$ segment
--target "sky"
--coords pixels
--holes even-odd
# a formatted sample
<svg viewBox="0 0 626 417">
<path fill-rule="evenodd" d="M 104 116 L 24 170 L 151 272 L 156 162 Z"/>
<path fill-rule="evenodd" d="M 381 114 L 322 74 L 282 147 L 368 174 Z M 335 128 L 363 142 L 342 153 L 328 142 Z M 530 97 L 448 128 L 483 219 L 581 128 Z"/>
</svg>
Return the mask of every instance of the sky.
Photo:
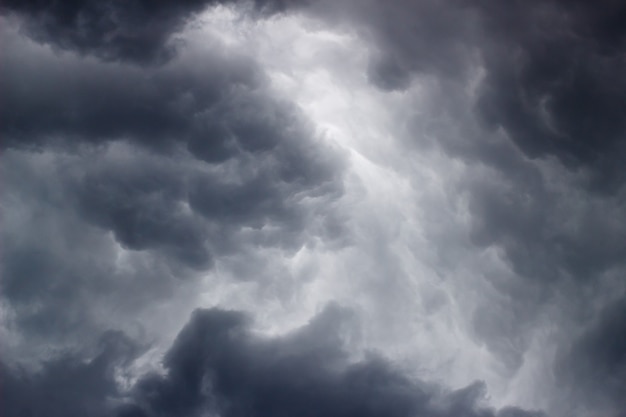
<svg viewBox="0 0 626 417">
<path fill-rule="evenodd" d="M 2 226 L 0 300 L 0 413 L 6 417 L 625 417 L 626 400 L 626 5 L 620 0 L 208 0 L 5 0 L 0 7 L 0 165 Z"/>
</svg>

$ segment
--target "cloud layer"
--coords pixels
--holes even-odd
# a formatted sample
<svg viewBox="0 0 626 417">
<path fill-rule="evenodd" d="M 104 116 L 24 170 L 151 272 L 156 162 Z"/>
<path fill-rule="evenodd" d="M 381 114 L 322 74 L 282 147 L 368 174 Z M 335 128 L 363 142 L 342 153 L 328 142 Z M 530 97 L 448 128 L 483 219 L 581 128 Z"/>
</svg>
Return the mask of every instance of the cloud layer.
<svg viewBox="0 0 626 417">
<path fill-rule="evenodd" d="M 113 371 L 136 352 L 120 334 L 109 334 L 101 341 L 99 353 L 85 365 L 71 357 L 48 364 L 43 374 L 33 381 L 5 371 L 6 390 L 17 395 L 9 397 L 7 408 L 12 413 L 46 413 L 50 415 L 106 415 L 106 408 L 120 416 L 154 416 L 215 414 L 228 416 L 309 415 L 349 416 L 354 415 L 376 416 L 382 414 L 396 416 L 418 415 L 439 416 L 465 415 L 469 416 L 536 417 L 543 415 L 514 408 L 506 408 L 497 413 L 480 405 L 484 394 L 484 384 L 478 383 L 451 392 L 434 385 L 407 378 L 380 358 L 372 357 L 360 362 L 349 363 L 341 345 L 342 327 L 346 327 L 349 316 L 337 306 L 329 306 L 304 327 L 279 338 L 261 338 L 250 333 L 246 316 L 238 312 L 213 309 L 195 311 L 189 323 L 183 328 L 164 358 L 165 375 L 151 374 L 142 377 L 133 387 L 130 400 L 117 399 Z M 53 386 L 60 378 L 67 378 L 70 384 L 59 387 Z M 21 397 L 24 391 L 29 391 L 33 402 Z"/>
<path fill-rule="evenodd" d="M 622 168 L 626 155 L 625 6 L 614 0 L 597 2 L 538 0 L 501 4 L 495 1 L 206 1 L 10 2 L 2 4 L 2 250 L 1 316 L 3 409 L 4 415 L 219 416 L 313 415 L 474 416 L 492 417 L 622 415 L 626 390 L 624 322 L 626 255 L 626 180 Z"/>
</svg>

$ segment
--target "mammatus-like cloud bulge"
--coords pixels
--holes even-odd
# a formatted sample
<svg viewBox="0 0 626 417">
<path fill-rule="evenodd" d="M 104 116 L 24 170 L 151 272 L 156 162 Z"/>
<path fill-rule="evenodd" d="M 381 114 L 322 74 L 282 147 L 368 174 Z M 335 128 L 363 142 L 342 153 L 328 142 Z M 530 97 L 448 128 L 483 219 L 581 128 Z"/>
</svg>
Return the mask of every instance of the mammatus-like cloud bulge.
<svg viewBox="0 0 626 417">
<path fill-rule="evenodd" d="M 87 363 L 71 357 L 46 364 L 39 374 L 28 376 L 4 366 L 5 392 L 16 394 L 5 398 L 5 409 L 12 415 L 24 414 L 50 417 L 87 415 L 100 416 L 192 416 L 208 414 L 235 417 L 272 416 L 378 416 L 382 415 L 402 417 L 418 416 L 437 417 L 467 416 L 472 417 L 541 417 L 542 413 L 530 412 L 515 408 L 505 408 L 498 412 L 480 405 L 485 393 L 485 386 L 478 382 L 462 389 L 450 391 L 433 384 L 408 377 L 381 358 L 373 356 L 357 362 L 350 361 L 342 345 L 342 332 L 349 328 L 349 313 L 337 306 L 330 306 L 317 315 L 309 324 L 284 336 L 273 338 L 260 337 L 250 331 L 248 317 L 239 312 L 214 309 L 196 311 L 164 357 L 164 373 L 144 376 L 127 392 L 120 392 L 114 383 L 115 369 L 133 357 L 138 350 L 120 334 L 105 334 L 95 356 Z M 68 384 L 57 384 L 62 378 L 67 378 Z"/>
</svg>

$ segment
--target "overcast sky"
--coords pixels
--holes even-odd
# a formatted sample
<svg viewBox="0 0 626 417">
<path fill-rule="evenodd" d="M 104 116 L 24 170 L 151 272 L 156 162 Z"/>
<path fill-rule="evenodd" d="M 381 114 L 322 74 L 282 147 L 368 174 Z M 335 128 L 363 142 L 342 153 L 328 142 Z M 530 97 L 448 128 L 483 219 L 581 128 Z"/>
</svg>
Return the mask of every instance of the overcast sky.
<svg viewBox="0 0 626 417">
<path fill-rule="evenodd" d="M 2 274 L 0 300 L 0 415 L 11 417 L 624 417 L 626 408 L 626 4 L 620 0 L 185 0 L 5 0 L 0 7 Z"/>
</svg>

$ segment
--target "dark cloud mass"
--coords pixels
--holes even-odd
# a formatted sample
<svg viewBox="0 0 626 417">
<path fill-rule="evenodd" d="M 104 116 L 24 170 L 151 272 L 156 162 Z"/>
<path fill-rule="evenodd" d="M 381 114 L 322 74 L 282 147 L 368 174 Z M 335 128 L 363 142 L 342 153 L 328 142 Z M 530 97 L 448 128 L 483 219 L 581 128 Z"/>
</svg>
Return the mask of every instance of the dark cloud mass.
<svg viewBox="0 0 626 417">
<path fill-rule="evenodd" d="M 349 328 L 349 313 L 336 306 L 329 306 L 306 326 L 280 338 L 260 338 L 249 331 L 249 318 L 238 312 L 213 309 L 196 311 L 163 359 L 165 374 L 147 374 L 137 382 L 127 395 L 117 392 L 113 382 L 114 370 L 135 354 L 136 349 L 120 334 L 106 334 L 96 356 L 83 364 L 76 358 L 65 358 L 46 364 L 40 374 L 29 376 L 4 368 L 5 393 L 16 394 L 7 398 L 6 409 L 12 415 L 51 416 L 98 415 L 137 416 L 191 416 L 209 414 L 228 416 L 311 415 L 342 416 L 412 416 L 541 417 L 541 413 L 506 407 L 498 413 L 479 404 L 485 394 L 483 384 L 477 383 L 455 391 L 449 391 L 435 385 L 408 378 L 380 358 L 373 357 L 354 363 L 349 362 L 341 341 L 342 332 Z M 23 396 L 24 391 L 30 392 L 31 401 Z M 63 379 L 67 384 L 53 385 Z"/>
<path fill-rule="evenodd" d="M 1 363 L 0 374 L 2 378 L 2 405 L 3 415 L 12 416 L 79 416 L 83 415 L 98 416 L 110 415 L 111 406 L 107 404 L 108 400 L 119 394 L 115 378 L 116 367 L 124 367 L 135 357 L 139 349 L 121 333 L 107 332 L 99 340 L 92 358 L 85 358 L 69 354 L 43 364 L 42 368 L 33 375 L 22 369 L 12 369 Z"/>
<path fill-rule="evenodd" d="M 626 132 L 624 119 L 626 88 L 626 70 L 623 51 L 626 46 L 626 6 L 620 1 L 609 0 L 598 2 L 546 0 L 502 2 L 494 1 L 412 1 L 396 0 L 388 2 L 369 1 L 311 2 L 310 10 L 326 19 L 342 22 L 349 21 L 358 25 L 360 35 L 373 40 L 370 77 L 373 83 L 384 89 L 405 90 L 415 75 L 433 74 L 444 80 L 467 76 L 474 65 L 484 65 L 485 75 L 479 89 L 476 112 L 487 126 L 503 128 L 517 146 L 530 158 L 552 155 L 572 169 L 587 169 L 592 171 L 591 186 L 600 190 L 613 189 L 624 181 L 621 162 L 626 152 L 623 139 Z"/>
<path fill-rule="evenodd" d="M 488 72 L 478 109 L 489 124 L 502 126 L 520 148 L 530 157 L 554 155 L 568 166 L 592 169 L 592 187 L 600 189 L 613 189 L 624 181 L 621 163 L 626 152 L 624 145 L 626 126 L 624 119 L 626 88 L 626 65 L 623 52 L 626 45 L 626 8 L 622 2 L 604 1 L 594 3 L 576 2 L 514 2 L 506 7 L 496 2 L 487 7 L 484 18 L 488 33 L 497 41 L 485 54 Z"/>
<path fill-rule="evenodd" d="M 0 412 L 3 416 L 232 417 L 296 416 L 553 417 L 624 416 L 626 392 L 626 2 L 617 0 L 446 0 L 189 0 L 185 1 L 7 0 L 0 5 L 0 126 L 2 170 L 2 279 L 0 283 Z"/>
<path fill-rule="evenodd" d="M 197 56 L 186 56 L 165 66 L 141 70 L 125 64 L 100 63 L 70 55 L 58 55 L 22 40 L 7 24 L 2 73 L 6 88 L 3 95 L 2 141 L 5 176 L 3 210 L 8 221 L 3 231 L 4 276 L 2 284 L 3 296 L 15 313 L 20 329 L 36 337 L 74 338 L 77 331 L 97 332 L 104 324 L 96 311 L 113 301 L 116 311 L 134 314 L 151 299 L 171 296 L 179 280 L 211 269 L 217 256 L 239 254 L 262 247 L 294 252 L 317 237 L 340 240 L 331 204 L 342 194 L 342 159 L 326 146 L 302 113 L 293 104 L 271 93 L 262 70 L 252 59 L 240 53 L 229 53 L 219 47 Z M 119 263 L 119 247 L 127 252 L 123 267 Z"/>
<path fill-rule="evenodd" d="M 140 63 L 163 62 L 173 55 L 173 47 L 168 42 L 171 35 L 182 28 L 185 22 L 216 1 L 207 0 L 187 0 L 178 2 L 166 1 L 108 1 L 104 2 L 87 0 L 55 1 L 34 1 L 5 1 L 2 6 L 5 12 L 15 13 L 23 18 L 26 32 L 36 40 L 53 45 L 62 49 L 71 49 L 86 54 L 92 54 L 107 60 L 127 60 Z"/>
<path fill-rule="evenodd" d="M 625 395 L 626 391 L 626 324 L 624 320 L 626 312 L 626 300 L 623 299 L 605 307 L 605 308 L 591 326 L 574 344 L 564 351 L 557 368 L 566 380 L 576 380 L 577 384 L 571 384 L 576 395 L 587 397 L 601 410 L 606 408 L 611 409 L 614 405 L 623 411 L 626 407 Z"/>
<path fill-rule="evenodd" d="M 139 401 L 134 406 L 129 406 L 122 415 L 195 415 L 205 411 L 227 416 L 312 415 L 341 416 L 414 416 L 495 416 L 496 412 L 479 406 L 484 392 L 484 385 L 477 383 L 456 391 L 448 392 L 434 385 L 407 378 L 381 359 L 374 357 L 351 364 L 341 346 L 341 330 L 345 330 L 346 312 L 335 306 L 329 306 L 306 326 L 286 336 L 276 339 L 262 339 L 252 336 L 247 328 L 245 317 L 238 313 L 215 310 L 196 311 L 191 320 L 180 333 L 164 360 L 167 376 L 149 376 L 138 382 L 133 392 Z M 506 408 L 496 415 L 540 416 L 541 414 Z"/>
<path fill-rule="evenodd" d="M 61 50 L 73 50 L 85 55 L 92 55 L 107 61 L 125 61 L 140 64 L 161 64 L 173 58 L 179 46 L 172 37 L 201 12 L 212 6 L 223 4 L 235 4 L 235 0 L 185 0 L 181 1 L 161 0 L 156 1 L 138 0 L 112 0 L 107 1 L 87 0 L 51 0 L 10 0 L 4 1 L 1 6 L 4 13 L 18 16 L 22 21 L 24 31 L 36 41 L 51 45 Z M 259 0 L 250 2 L 255 12 L 271 14 L 283 10 L 286 6 L 280 1 Z"/>
<path fill-rule="evenodd" d="M 217 55 L 210 58 L 201 72 L 174 66 L 144 73 L 122 66 L 92 66 L 79 62 L 69 65 L 55 58 L 46 59 L 46 71 L 39 76 L 39 69 L 14 59 L 6 66 L 4 74 L 9 83 L 4 97 L 8 108 L 3 119 L 4 146 L 18 150 L 31 149 L 69 154 L 58 158 L 67 160 L 59 169 L 68 202 L 89 222 L 112 231 L 116 239 L 126 247 L 139 250 L 157 248 L 190 265 L 202 267 L 209 261 L 209 229 L 222 234 L 233 226 L 248 226 L 258 229 L 268 222 L 284 223 L 287 228 L 300 229 L 304 220 L 296 198 L 287 198 L 300 190 L 311 196 L 335 195 L 341 193 L 339 159 L 310 140 L 315 134 L 303 116 L 290 104 L 272 97 L 266 92 L 262 75 L 252 62 Z"/>
</svg>

